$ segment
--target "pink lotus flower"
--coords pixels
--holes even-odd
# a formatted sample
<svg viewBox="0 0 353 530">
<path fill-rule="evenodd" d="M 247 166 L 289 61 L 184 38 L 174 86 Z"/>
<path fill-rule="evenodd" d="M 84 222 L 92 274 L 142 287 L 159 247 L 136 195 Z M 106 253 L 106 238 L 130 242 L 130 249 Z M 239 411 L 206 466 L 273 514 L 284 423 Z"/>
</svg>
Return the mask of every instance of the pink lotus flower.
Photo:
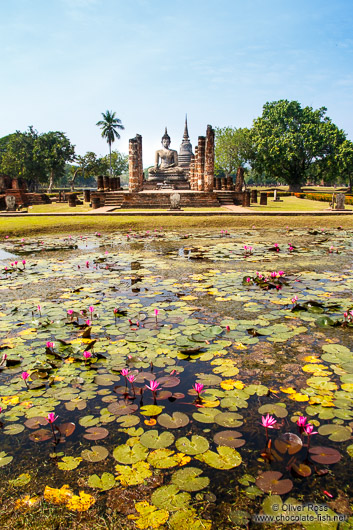
<svg viewBox="0 0 353 530">
<path fill-rule="evenodd" d="M 86 325 L 89 326 L 91 325 L 91 322 L 88 318 L 85 322 Z"/>
<path fill-rule="evenodd" d="M 203 387 L 204 389 L 204 385 L 200 383 L 195 383 L 195 385 L 193 387 L 194 389 L 197 393 L 199 396 L 203 391 L 204 393 Z"/>
<path fill-rule="evenodd" d="M 127 377 L 128 381 L 131 383 L 133 383 L 134 382 L 136 377 L 134 377 L 136 376 L 132 374 L 128 376 Z"/>
<path fill-rule="evenodd" d="M 226 327 L 226 331 L 229 332 L 230 332 L 230 327 L 228 324 Z"/>
<path fill-rule="evenodd" d="M 71 316 L 73 314 L 73 310 L 72 309 L 68 309 L 67 312 L 67 314 Z"/>
<path fill-rule="evenodd" d="M 277 420 L 273 417 L 268 414 L 267 415 L 266 417 L 262 416 L 262 424 L 266 429 L 269 428 L 273 428 L 273 425 L 277 423 Z"/>
<path fill-rule="evenodd" d="M 86 360 L 92 357 L 92 356 L 91 352 L 85 351 L 84 350 L 83 355 Z"/>
<path fill-rule="evenodd" d="M 48 423 L 53 424 L 55 422 L 58 417 L 57 415 L 56 417 L 54 413 L 49 413 L 47 417 L 48 418 L 45 418 Z"/>
<path fill-rule="evenodd" d="M 89 261 L 86 261 L 86 268 L 89 268 Z"/>
<path fill-rule="evenodd" d="M 38 304 L 37 306 L 37 310 L 41 316 L 41 305 Z"/>
<path fill-rule="evenodd" d="M 114 308 L 113 310 L 114 314 L 117 314 L 119 310 L 117 309 L 119 308 Z"/>
<path fill-rule="evenodd" d="M 159 385 L 159 382 L 155 381 L 156 380 L 151 380 L 150 382 L 150 386 L 147 385 L 145 386 L 153 392 L 157 392 L 156 391 Z"/>
<path fill-rule="evenodd" d="M 54 347 L 54 342 L 47 341 L 49 342 L 46 343 L 46 347 L 50 349 L 53 349 Z"/>
<path fill-rule="evenodd" d="M 309 423 L 303 426 L 304 430 L 308 436 L 310 436 L 318 433 L 317 431 L 313 431 L 314 427 L 312 424 Z"/>
<path fill-rule="evenodd" d="M 0 414 L 2 412 L 2 408 L 0 406 Z"/>
<path fill-rule="evenodd" d="M 89 308 L 88 309 L 91 314 L 91 318 L 92 318 L 92 314 L 94 311 L 94 306 L 89 306 Z"/>
<path fill-rule="evenodd" d="M 129 373 L 129 369 L 122 369 L 121 372 L 121 376 L 122 374 L 125 378 Z"/>
<path fill-rule="evenodd" d="M 291 300 L 292 304 L 296 304 L 297 300 L 298 300 L 298 296 L 296 294 Z"/>
<path fill-rule="evenodd" d="M 300 416 L 297 421 L 298 428 L 299 427 L 304 427 L 306 424 L 307 417 L 301 416 Z"/>
<path fill-rule="evenodd" d="M 157 316 L 159 312 L 158 308 L 157 310 L 156 308 L 154 311 L 155 316 Z"/>
<path fill-rule="evenodd" d="M 249 277 L 247 277 L 246 280 L 247 283 L 250 283 L 251 282 L 251 278 Z"/>
<path fill-rule="evenodd" d="M 25 269 L 26 261 L 27 260 L 22 260 L 22 263 Z"/>
<path fill-rule="evenodd" d="M 21 378 L 26 382 L 27 380 L 30 376 L 28 372 L 24 372 L 21 374 Z"/>
</svg>

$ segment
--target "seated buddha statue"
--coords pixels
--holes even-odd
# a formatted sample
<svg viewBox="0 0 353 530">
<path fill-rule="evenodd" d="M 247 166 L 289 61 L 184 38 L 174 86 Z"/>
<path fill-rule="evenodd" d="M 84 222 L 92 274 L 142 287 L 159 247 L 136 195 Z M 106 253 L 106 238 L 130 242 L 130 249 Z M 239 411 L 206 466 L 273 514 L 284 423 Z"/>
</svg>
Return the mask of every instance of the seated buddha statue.
<svg viewBox="0 0 353 530">
<path fill-rule="evenodd" d="M 155 154 L 155 165 L 148 170 L 148 180 L 164 181 L 165 180 L 181 180 L 185 179 L 184 170 L 183 168 L 178 166 L 178 156 L 177 151 L 169 148 L 171 141 L 166 128 L 165 129 L 165 133 L 162 138 L 162 149 L 157 150 Z"/>
</svg>

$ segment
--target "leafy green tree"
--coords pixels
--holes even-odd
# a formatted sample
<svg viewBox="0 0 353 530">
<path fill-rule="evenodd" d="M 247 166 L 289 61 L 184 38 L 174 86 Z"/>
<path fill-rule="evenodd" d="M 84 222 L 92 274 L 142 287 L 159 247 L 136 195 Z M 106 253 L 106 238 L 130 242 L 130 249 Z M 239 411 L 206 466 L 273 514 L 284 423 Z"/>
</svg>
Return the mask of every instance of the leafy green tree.
<svg viewBox="0 0 353 530">
<path fill-rule="evenodd" d="M 340 145 L 339 152 L 337 158 L 340 176 L 342 177 L 345 182 L 349 181 L 349 190 L 352 191 L 353 169 L 353 142 L 347 139 Z"/>
<path fill-rule="evenodd" d="M 63 176 L 65 172 L 65 164 L 74 160 L 75 156 L 75 150 L 70 141 L 63 132 L 55 131 L 57 132 L 50 131 L 50 132 L 42 134 L 36 140 L 34 147 L 34 157 L 44 161 L 45 167 L 49 178 L 48 193 L 50 193 L 52 189 L 55 180 Z"/>
<path fill-rule="evenodd" d="M 239 167 L 244 167 L 248 159 L 250 146 L 249 141 L 249 130 L 245 128 L 240 128 L 224 127 L 215 129 L 215 169 L 216 173 L 227 176 L 234 175 Z"/>
<path fill-rule="evenodd" d="M 47 178 L 45 162 L 44 158 L 39 156 L 35 155 L 35 147 L 40 135 L 31 125 L 27 131 L 23 133 L 19 131 L 6 137 L 6 140 L 2 142 L 3 149 L 1 159 L 0 171 L 14 178 L 22 177 L 26 182 L 29 190 L 36 191 L 40 183 L 44 183 Z"/>
<path fill-rule="evenodd" d="M 82 156 L 78 155 L 75 159 L 78 163 L 78 165 L 73 165 L 71 168 L 72 177 L 71 182 L 71 190 L 73 191 L 76 179 L 79 174 L 86 178 L 93 177 L 91 176 L 97 177 L 97 176 L 105 173 L 108 167 L 108 162 L 103 158 L 98 158 L 94 152 L 88 152 Z"/>
<path fill-rule="evenodd" d="M 107 157 L 103 157 L 103 162 L 104 160 L 109 166 L 111 160 L 111 176 L 117 177 L 128 171 L 128 155 L 123 154 L 116 150 L 111 152 L 111 157 Z"/>
<path fill-rule="evenodd" d="M 298 101 L 280 100 L 264 104 L 262 116 L 254 120 L 253 126 L 250 132 L 251 144 L 252 142 L 250 157 L 252 168 L 276 179 L 285 181 L 289 186 L 290 191 L 299 191 L 307 177 L 329 170 L 333 172 L 338 166 L 337 156 L 341 145 L 345 139 L 345 134 L 325 115 L 327 109 L 323 107 L 317 110 L 307 107 L 302 108 Z"/>
<path fill-rule="evenodd" d="M 107 140 L 109 147 L 109 153 L 110 165 L 109 163 L 110 171 L 110 176 L 112 176 L 112 163 L 111 159 L 112 157 L 111 146 L 115 139 L 120 139 L 120 135 L 117 130 L 124 130 L 124 126 L 121 124 L 121 120 L 116 117 L 116 113 L 112 111 L 107 110 L 104 114 L 102 112 L 103 120 L 98 121 L 96 125 L 100 127 L 102 130 L 101 136 Z"/>
</svg>

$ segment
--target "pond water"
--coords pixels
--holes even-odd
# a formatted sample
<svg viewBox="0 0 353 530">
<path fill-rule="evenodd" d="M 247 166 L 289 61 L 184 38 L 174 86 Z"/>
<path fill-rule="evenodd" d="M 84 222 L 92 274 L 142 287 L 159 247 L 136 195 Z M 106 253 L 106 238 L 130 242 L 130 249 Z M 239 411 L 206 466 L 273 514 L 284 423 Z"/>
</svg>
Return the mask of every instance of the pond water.
<svg viewBox="0 0 353 530">
<path fill-rule="evenodd" d="M 242 528 L 256 523 L 256 514 L 278 517 L 278 524 L 286 523 L 290 505 L 295 513 L 305 514 L 297 528 L 336 528 L 341 517 L 340 528 L 351 528 L 351 475 L 353 411 L 353 372 L 352 339 L 353 322 L 352 231 L 337 230 L 195 231 L 189 234 L 167 231 L 117 233 L 4 241 L 0 247 L 0 378 L 1 431 L 0 474 L 4 498 L 15 500 L 17 509 L 33 510 L 40 501 L 66 506 L 69 511 L 116 510 L 127 528 Z"/>
</svg>

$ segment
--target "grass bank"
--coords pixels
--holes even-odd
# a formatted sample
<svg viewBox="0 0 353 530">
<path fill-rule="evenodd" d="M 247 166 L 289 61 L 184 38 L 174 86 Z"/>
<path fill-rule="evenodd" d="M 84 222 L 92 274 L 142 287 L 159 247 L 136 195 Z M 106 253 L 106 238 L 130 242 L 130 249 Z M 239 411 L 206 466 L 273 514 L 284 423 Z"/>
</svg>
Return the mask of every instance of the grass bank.
<svg viewBox="0 0 353 530">
<path fill-rule="evenodd" d="M 353 229 L 353 216 L 337 216 L 331 215 L 315 216 L 310 214 L 298 216 L 229 216 L 185 216 L 181 217 L 175 216 L 162 217 L 158 216 L 106 216 L 93 217 L 88 216 L 72 217 L 16 217 L 10 218 L 6 217 L 0 218 L 0 237 L 10 236 L 15 237 L 20 237 L 50 233 L 78 233 L 82 234 L 92 231 L 135 230 L 152 230 L 156 228 L 188 230 L 198 228 L 241 229 L 264 228 L 276 230 L 283 229 L 287 227 L 292 228 L 335 228 L 339 227 Z"/>
</svg>

